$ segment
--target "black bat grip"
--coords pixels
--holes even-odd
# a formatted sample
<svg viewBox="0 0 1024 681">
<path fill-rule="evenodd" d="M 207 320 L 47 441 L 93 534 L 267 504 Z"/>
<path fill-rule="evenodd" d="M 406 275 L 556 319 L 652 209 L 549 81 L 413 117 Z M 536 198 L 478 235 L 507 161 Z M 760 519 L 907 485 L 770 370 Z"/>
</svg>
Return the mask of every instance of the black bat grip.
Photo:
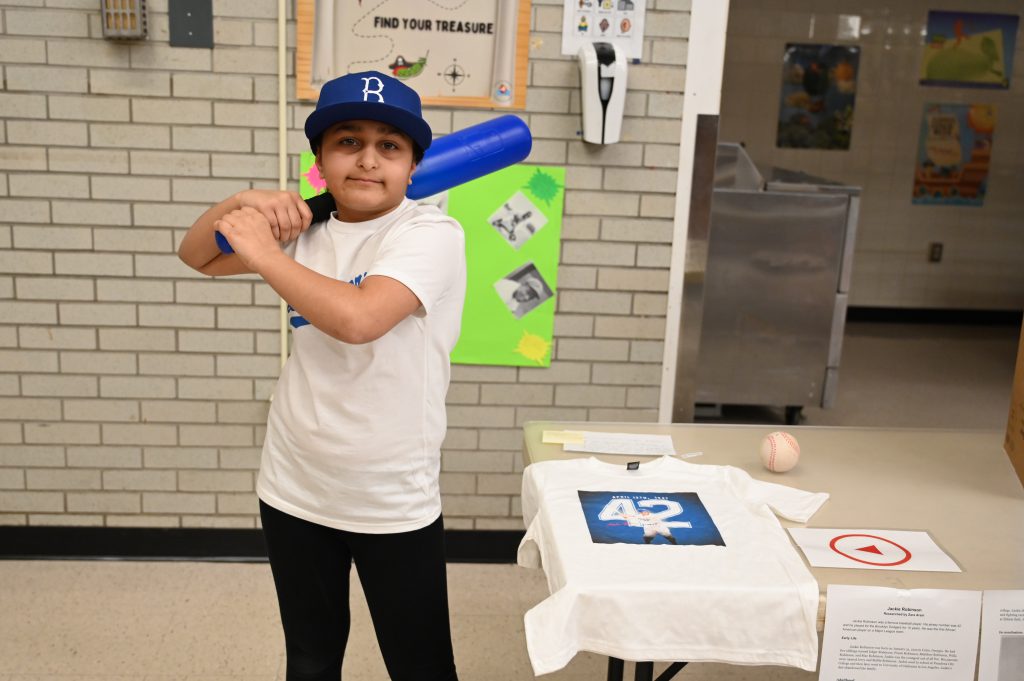
<svg viewBox="0 0 1024 681">
<path fill-rule="evenodd" d="M 305 200 L 313 214 L 312 223 L 316 223 L 328 219 L 332 213 L 336 210 L 336 205 L 332 195 L 328 192 L 323 193 Z"/>
<path fill-rule="evenodd" d="M 328 219 L 332 212 L 336 210 L 336 204 L 330 192 L 326 192 L 305 200 L 313 215 L 311 224 L 319 222 Z M 226 238 L 217 231 L 215 234 L 217 244 L 222 253 L 229 254 L 234 252 Z"/>
</svg>

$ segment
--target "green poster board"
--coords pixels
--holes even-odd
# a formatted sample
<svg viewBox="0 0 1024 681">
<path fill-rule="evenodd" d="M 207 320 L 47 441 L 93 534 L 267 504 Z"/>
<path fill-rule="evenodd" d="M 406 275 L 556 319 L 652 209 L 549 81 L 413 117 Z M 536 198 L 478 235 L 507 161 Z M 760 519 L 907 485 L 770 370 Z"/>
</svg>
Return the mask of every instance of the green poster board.
<svg viewBox="0 0 1024 681">
<path fill-rule="evenodd" d="M 321 177 L 318 169 L 315 164 L 315 155 L 310 151 L 301 152 L 300 159 L 300 175 L 299 190 L 300 196 L 304 199 L 308 199 L 325 192 L 327 188 L 326 182 Z"/>
<path fill-rule="evenodd" d="M 460 339 L 451 356 L 453 363 L 524 366 L 550 366 L 564 193 L 565 168 L 550 166 L 515 165 L 449 190 L 448 213 L 462 224 L 466 238 L 467 272 L 467 291 Z"/>
<path fill-rule="evenodd" d="M 564 192 L 565 169 L 561 167 L 516 165 L 448 190 L 447 213 L 460 222 L 465 232 L 467 256 L 467 291 L 460 339 L 451 356 L 453 363 L 524 366 L 550 366 Z M 326 191 L 326 185 L 320 177 L 311 152 L 303 152 L 300 161 L 300 195 L 307 199 Z"/>
</svg>

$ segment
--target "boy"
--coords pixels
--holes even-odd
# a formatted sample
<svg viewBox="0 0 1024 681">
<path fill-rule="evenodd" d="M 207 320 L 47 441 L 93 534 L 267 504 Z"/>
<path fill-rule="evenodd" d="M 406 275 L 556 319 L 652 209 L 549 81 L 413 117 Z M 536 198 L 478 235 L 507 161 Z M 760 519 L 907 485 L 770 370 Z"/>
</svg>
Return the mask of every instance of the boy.
<svg viewBox="0 0 1024 681">
<path fill-rule="evenodd" d="M 457 340 L 465 292 L 464 238 L 459 224 L 432 206 L 420 206 L 404 197 L 413 171 L 432 140 L 417 94 L 401 82 L 379 72 L 344 75 L 325 84 L 304 128 L 337 209 L 328 220 L 312 224 L 312 212 L 295 192 L 245 190 L 206 211 L 189 230 L 178 252 L 183 262 L 209 276 L 256 272 L 288 303 L 294 345 L 272 399 L 257 486 L 261 515 L 286 638 L 287 679 L 339 679 L 349 624 L 348 591 L 350 563 L 355 562 L 388 671 L 393 680 L 456 680 L 448 612 L 439 485 L 440 447 L 446 430 L 445 399 L 450 374 L 449 355 Z M 215 244 L 215 229 L 231 243 L 235 254 L 220 254 Z"/>
</svg>

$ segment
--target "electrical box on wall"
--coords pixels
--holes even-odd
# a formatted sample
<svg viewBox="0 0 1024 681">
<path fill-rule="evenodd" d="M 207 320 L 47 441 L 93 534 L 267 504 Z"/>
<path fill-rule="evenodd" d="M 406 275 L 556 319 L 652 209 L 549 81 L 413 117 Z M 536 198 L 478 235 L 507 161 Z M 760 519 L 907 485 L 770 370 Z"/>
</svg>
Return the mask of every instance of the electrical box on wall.
<svg viewBox="0 0 1024 681">
<path fill-rule="evenodd" d="M 169 42 L 171 46 L 182 47 L 213 48 L 212 0 L 170 0 L 168 7 L 169 19 Z"/>
<path fill-rule="evenodd" d="M 104 39 L 144 39 L 147 35 L 147 28 L 146 5 L 145 0 L 101 0 L 101 20 Z"/>
</svg>

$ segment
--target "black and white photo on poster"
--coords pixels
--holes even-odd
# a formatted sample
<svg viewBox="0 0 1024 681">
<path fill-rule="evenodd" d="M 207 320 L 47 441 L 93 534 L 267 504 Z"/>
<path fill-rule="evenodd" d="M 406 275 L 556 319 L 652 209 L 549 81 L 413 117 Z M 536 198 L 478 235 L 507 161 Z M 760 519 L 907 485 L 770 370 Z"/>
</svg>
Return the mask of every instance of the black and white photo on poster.
<svg viewBox="0 0 1024 681">
<path fill-rule="evenodd" d="M 517 192 L 505 202 L 487 219 L 493 228 L 505 239 L 508 244 L 517 250 L 546 225 L 548 221 L 547 217 L 521 192 Z"/>
<path fill-rule="evenodd" d="M 497 281 L 494 285 L 496 291 L 515 318 L 519 319 L 553 296 L 553 292 L 533 263 L 528 262 Z"/>
</svg>

